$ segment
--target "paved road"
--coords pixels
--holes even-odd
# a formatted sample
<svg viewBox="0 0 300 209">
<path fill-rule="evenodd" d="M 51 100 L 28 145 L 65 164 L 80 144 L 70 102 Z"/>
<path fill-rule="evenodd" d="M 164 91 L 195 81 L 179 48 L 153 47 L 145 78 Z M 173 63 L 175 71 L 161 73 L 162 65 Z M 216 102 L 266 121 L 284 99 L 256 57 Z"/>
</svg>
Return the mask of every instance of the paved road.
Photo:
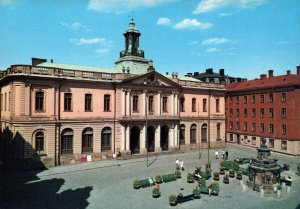
<svg viewBox="0 0 300 209">
<path fill-rule="evenodd" d="M 189 152 L 155 156 L 149 157 L 149 167 L 146 166 L 146 158 L 139 158 L 124 160 L 119 160 L 113 159 L 102 161 L 55 167 L 39 172 L 32 172 L 28 173 L 20 172 L 10 174 L 5 178 L 3 199 L 0 202 L 0 208 L 4 208 L 57 209 L 69 208 L 80 209 L 86 208 L 97 209 L 156 209 L 173 208 L 168 203 L 168 199 L 171 194 L 178 194 L 180 191 L 184 195 L 191 194 L 197 183 L 187 184 L 186 177 L 188 172 L 193 172 L 195 166 L 200 166 L 204 167 L 208 158 L 208 154 L 207 150 L 201 150 L 201 158 L 199 161 L 199 151 L 193 151 Z M 280 164 L 286 163 L 290 163 L 290 171 L 286 171 L 281 174 L 292 176 L 293 181 L 291 193 L 282 192 L 282 196 L 279 199 L 274 196 L 260 197 L 260 194 L 247 188 L 245 192 L 237 179 L 230 179 L 230 184 L 226 185 L 220 181 L 220 191 L 219 196 L 208 197 L 207 195 L 202 195 L 200 199 L 187 202 L 176 206 L 176 208 L 183 209 L 205 208 L 214 209 L 222 208 L 241 209 L 253 208 L 266 209 L 293 209 L 300 208 L 300 177 L 295 174 L 296 168 L 296 164 L 300 159 L 296 157 L 281 155 L 272 153 L 272 156 L 278 158 Z M 152 198 L 152 188 L 146 188 L 137 190 L 133 189 L 132 182 L 136 179 L 143 179 L 157 175 L 173 173 L 175 170 L 175 162 L 176 158 L 183 160 L 186 169 L 183 173 L 183 178 L 173 182 L 165 183 L 161 184 L 161 197 L 157 199 Z M 256 157 L 257 153 L 255 149 L 243 147 L 236 145 L 226 145 L 229 152 L 229 160 L 239 157 Z M 220 159 L 214 159 L 214 150 L 211 150 L 209 155 L 212 163 L 212 169 L 215 171 L 219 169 L 219 165 Z M 212 179 L 207 182 L 213 182 Z M 246 181 L 245 175 L 243 180 Z"/>
</svg>

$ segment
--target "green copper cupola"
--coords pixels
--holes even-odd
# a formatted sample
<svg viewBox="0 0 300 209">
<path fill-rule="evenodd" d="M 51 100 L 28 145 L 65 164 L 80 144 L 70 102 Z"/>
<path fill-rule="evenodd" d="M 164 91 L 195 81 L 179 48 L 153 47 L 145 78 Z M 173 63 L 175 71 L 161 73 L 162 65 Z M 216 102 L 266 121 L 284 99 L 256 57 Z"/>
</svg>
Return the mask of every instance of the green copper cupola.
<svg viewBox="0 0 300 209">
<path fill-rule="evenodd" d="M 132 18 L 130 22 L 128 28 L 123 35 L 124 35 L 125 39 L 125 50 L 121 51 L 120 55 L 120 59 L 121 58 L 125 56 L 136 56 L 144 58 L 144 51 L 139 49 L 139 38 L 141 34 L 140 34 L 139 30 L 135 27 L 135 23 L 133 19 Z"/>
</svg>

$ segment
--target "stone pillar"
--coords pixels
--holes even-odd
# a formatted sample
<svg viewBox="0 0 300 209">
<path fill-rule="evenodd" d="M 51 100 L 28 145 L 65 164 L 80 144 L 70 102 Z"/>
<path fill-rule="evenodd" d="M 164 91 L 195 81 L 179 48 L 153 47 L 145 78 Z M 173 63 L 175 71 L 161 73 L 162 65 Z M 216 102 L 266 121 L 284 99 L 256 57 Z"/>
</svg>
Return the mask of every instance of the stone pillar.
<svg viewBox="0 0 300 209">
<path fill-rule="evenodd" d="M 121 126 L 121 136 L 120 147 L 120 151 L 125 151 L 126 149 L 125 145 L 126 141 L 126 136 L 125 132 L 126 130 L 125 126 Z"/>
<path fill-rule="evenodd" d="M 160 116 L 161 114 L 161 91 L 158 91 L 157 98 L 157 115 Z"/>
<path fill-rule="evenodd" d="M 159 123 L 156 130 L 155 145 L 155 152 L 160 152 L 162 151 L 161 144 L 161 126 Z"/>
<path fill-rule="evenodd" d="M 147 90 L 144 90 L 143 93 L 143 109 L 142 107 L 143 111 L 143 115 L 146 116 L 147 110 L 147 105 L 148 107 L 147 102 Z"/>
<path fill-rule="evenodd" d="M 131 115 L 131 96 L 130 91 L 132 90 L 127 90 L 126 101 L 126 114 L 124 115 L 129 116 Z"/>
<path fill-rule="evenodd" d="M 125 142 L 126 146 L 126 151 L 130 151 L 130 128 L 128 124 L 126 127 L 125 135 L 126 133 L 126 144 Z"/>
<path fill-rule="evenodd" d="M 146 147 L 146 126 L 144 125 L 140 135 L 140 149 L 142 154 L 145 154 L 147 152 Z"/>
<path fill-rule="evenodd" d="M 126 94 L 125 89 L 122 89 L 122 93 L 121 106 L 121 115 L 124 116 L 125 115 L 126 107 Z"/>
<path fill-rule="evenodd" d="M 174 98 L 174 92 L 172 92 L 171 97 L 171 116 L 174 116 L 175 109 Z"/>
<path fill-rule="evenodd" d="M 174 99 L 175 101 L 174 100 L 175 106 L 175 116 L 178 116 L 178 93 L 175 93 L 175 97 Z"/>
<path fill-rule="evenodd" d="M 177 147 L 178 147 L 178 139 L 179 141 L 178 136 L 178 124 L 175 124 L 174 131 L 174 137 L 175 139 L 174 144 L 175 142 L 174 146 Z"/>
<path fill-rule="evenodd" d="M 171 148 L 174 149 L 174 145 L 175 147 L 174 142 L 174 124 L 172 124 L 170 129 L 169 130 L 169 147 L 173 147 Z"/>
</svg>

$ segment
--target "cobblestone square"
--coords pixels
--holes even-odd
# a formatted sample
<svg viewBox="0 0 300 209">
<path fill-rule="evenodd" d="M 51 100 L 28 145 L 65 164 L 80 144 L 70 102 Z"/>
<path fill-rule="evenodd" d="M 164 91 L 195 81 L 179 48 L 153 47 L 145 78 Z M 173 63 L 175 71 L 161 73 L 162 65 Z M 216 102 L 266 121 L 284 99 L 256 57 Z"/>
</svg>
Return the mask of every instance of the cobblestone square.
<svg viewBox="0 0 300 209">
<path fill-rule="evenodd" d="M 182 153 L 170 154 L 154 156 L 149 156 L 148 161 L 149 166 L 147 167 L 147 157 L 122 160 L 110 159 L 96 162 L 54 167 L 38 173 L 26 173 L 20 172 L 11 174 L 10 176 L 4 175 L 5 180 L 4 185 L 4 194 L 0 208 L 75 208 L 128 209 L 140 209 L 145 208 L 149 209 L 168 208 L 190 209 L 203 208 L 217 209 L 222 208 L 245 209 L 250 208 L 271 209 L 293 209 L 300 208 L 300 197 L 299 193 L 300 185 L 300 177 L 295 174 L 296 170 L 296 164 L 300 161 L 299 157 L 289 156 L 273 153 L 271 157 L 277 157 L 280 165 L 284 163 L 290 164 L 290 170 L 281 174 L 291 176 L 293 180 L 290 194 L 283 190 L 280 199 L 275 196 L 267 196 L 261 197 L 259 192 L 255 192 L 248 188 L 244 192 L 239 180 L 230 178 L 230 184 L 224 184 L 220 175 L 220 191 L 219 196 L 210 196 L 202 194 L 200 199 L 197 199 L 180 204 L 174 207 L 170 206 L 168 200 L 171 194 L 177 194 L 180 192 L 184 195 L 192 194 L 193 189 L 197 186 L 197 182 L 189 184 L 186 180 L 188 172 L 193 172 L 196 166 L 202 166 L 203 169 L 208 159 L 208 151 L 204 149 L 201 152 L 201 158 L 199 161 L 199 150 Z M 144 179 L 175 172 L 175 162 L 176 158 L 184 161 L 185 170 L 182 174 L 182 178 L 176 181 L 160 184 L 161 197 L 157 198 L 152 198 L 152 191 L 153 187 L 141 188 L 137 190 L 133 188 L 132 182 L 137 179 Z M 226 150 L 229 150 L 229 160 L 233 160 L 237 157 L 256 157 L 257 153 L 256 149 L 227 144 Z M 214 159 L 214 150 L 210 150 L 209 155 L 213 171 L 219 171 L 219 164 L 221 159 Z M 214 182 L 211 177 L 206 183 Z M 243 176 L 243 182 L 247 180 L 247 176 Z"/>
</svg>

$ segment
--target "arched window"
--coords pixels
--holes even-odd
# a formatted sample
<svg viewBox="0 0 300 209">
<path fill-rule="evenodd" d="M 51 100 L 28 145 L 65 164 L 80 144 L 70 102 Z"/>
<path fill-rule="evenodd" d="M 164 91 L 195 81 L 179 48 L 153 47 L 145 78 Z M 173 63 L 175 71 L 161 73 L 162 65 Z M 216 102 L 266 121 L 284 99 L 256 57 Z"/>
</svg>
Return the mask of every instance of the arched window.
<svg viewBox="0 0 300 209">
<path fill-rule="evenodd" d="M 192 124 L 194 125 L 191 125 L 190 132 L 190 144 L 196 144 L 196 131 L 197 127 L 196 124 Z"/>
<path fill-rule="evenodd" d="M 44 147 L 44 133 L 41 131 L 40 131 L 36 133 L 35 138 L 35 147 L 36 153 L 41 154 L 43 154 L 45 152 Z"/>
<path fill-rule="evenodd" d="M 111 150 L 111 128 L 107 127 L 103 128 L 101 135 L 101 151 L 106 151 Z"/>
<path fill-rule="evenodd" d="M 180 126 L 180 131 L 179 135 L 180 139 L 180 144 L 183 145 L 185 144 L 185 126 L 186 125 L 182 124 Z"/>
<path fill-rule="evenodd" d="M 221 140 L 221 125 L 219 122 L 217 125 L 217 140 Z"/>
<path fill-rule="evenodd" d="M 82 153 L 93 152 L 93 129 L 91 128 L 85 128 L 82 133 Z"/>
<path fill-rule="evenodd" d="M 203 143 L 207 143 L 207 124 L 203 124 L 201 128 L 201 142 Z"/>
<path fill-rule="evenodd" d="M 73 130 L 69 128 L 62 130 L 61 139 L 61 154 L 68 154 L 73 153 Z"/>
</svg>

